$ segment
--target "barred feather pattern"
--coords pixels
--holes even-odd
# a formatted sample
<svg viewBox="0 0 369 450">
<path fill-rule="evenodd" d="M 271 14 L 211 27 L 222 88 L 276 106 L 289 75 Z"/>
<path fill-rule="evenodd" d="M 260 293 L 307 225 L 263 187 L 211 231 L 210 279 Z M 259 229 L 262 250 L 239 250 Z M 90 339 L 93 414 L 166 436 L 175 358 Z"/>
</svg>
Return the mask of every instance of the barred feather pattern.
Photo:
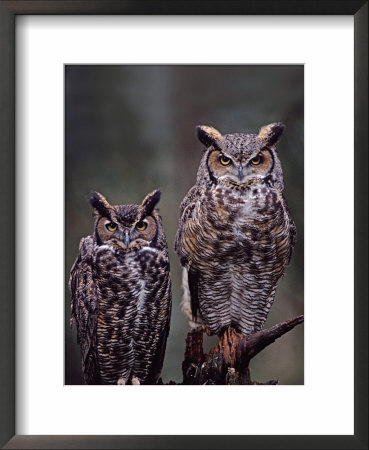
<svg viewBox="0 0 369 450">
<path fill-rule="evenodd" d="M 133 254 L 114 254 L 114 250 L 106 246 L 96 246 L 91 236 L 83 239 L 80 255 L 72 271 L 72 292 L 77 294 L 73 296 L 72 316 L 78 327 L 78 340 L 81 346 L 83 355 L 83 369 L 86 383 L 90 384 L 94 380 L 100 380 L 102 384 L 117 384 L 119 378 L 128 381 L 135 377 L 143 384 L 155 384 L 160 376 L 165 350 L 165 343 L 169 330 L 171 288 L 168 257 L 165 253 L 150 249 L 143 249 Z"/>
<path fill-rule="evenodd" d="M 96 332 L 98 309 L 98 303 L 97 286 L 94 280 L 94 243 L 91 237 L 81 238 L 78 256 L 72 267 L 71 272 L 69 286 L 72 294 L 71 301 L 71 326 L 77 326 L 77 340 L 81 348 L 82 362 L 82 368 L 84 379 L 86 384 L 100 384 L 100 378 L 97 355 Z"/>
<path fill-rule="evenodd" d="M 189 268 L 199 273 L 198 290 L 200 315 L 203 321 L 208 325 L 214 334 L 219 334 L 226 326 L 233 326 L 245 335 L 258 331 L 265 321 L 274 298 L 277 281 L 281 276 L 290 257 L 292 236 L 290 234 L 291 221 L 287 212 L 283 207 L 283 199 L 279 197 L 276 191 L 266 187 L 250 191 L 244 196 L 242 192 L 219 186 L 205 191 L 195 203 L 190 217 L 184 224 L 178 239 L 182 253 L 189 262 Z"/>
<path fill-rule="evenodd" d="M 256 135 L 241 135 L 226 135 L 223 143 L 218 134 L 216 145 L 210 146 L 203 156 L 198 173 L 197 183 L 189 192 L 181 204 L 179 226 L 176 238 L 175 249 L 179 256 L 183 266 L 187 270 L 193 320 L 195 321 L 198 313 L 213 334 L 221 334 L 225 328 L 231 326 L 244 335 L 250 334 L 260 330 L 266 319 L 274 299 L 278 280 L 283 274 L 290 259 L 296 236 L 296 230 L 283 195 L 283 184 L 281 168 L 273 147 L 267 155 L 273 151 L 273 175 L 268 170 L 264 176 L 249 177 L 245 183 L 236 184 L 234 178 L 228 179 L 221 167 L 222 178 L 217 178 L 217 166 L 213 166 L 212 170 L 207 166 L 210 154 L 220 149 L 237 164 L 244 160 L 244 171 L 248 170 L 247 162 L 259 151 Z"/>
</svg>

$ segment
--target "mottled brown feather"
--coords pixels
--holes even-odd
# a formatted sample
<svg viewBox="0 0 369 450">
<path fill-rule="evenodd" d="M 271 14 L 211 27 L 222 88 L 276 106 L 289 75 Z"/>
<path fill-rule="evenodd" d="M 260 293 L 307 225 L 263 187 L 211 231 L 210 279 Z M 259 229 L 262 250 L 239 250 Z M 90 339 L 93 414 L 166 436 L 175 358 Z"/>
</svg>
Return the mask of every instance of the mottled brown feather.
<svg viewBox="0 0 369 450">
<path fill-rule="evenodd" d="M 196 183 L 190 190 L 181 204 L 179 225 L 175 242 L 175 249 L 183 265 L 188 272 L 188 286 L 183 287 L 185 292 L 190 292 L 190 299 L 184 301 L 190 302 L 194 320 L 199 311 L 202 320 L 214 334 L 219 334 L 230 325 L 245 335 L 258 331 L 265 321 L 274 299 L 277 283 L 290 260 L 296 237 L 296 230 L 283 195 L 284 184 L 282 170 L 275 146 L 284 128 L 283 124 L 277 123 L 263 127 L 259 134 L 229 134 L 221 136 L 214 128 L 201 127 L 199 136 L 206 147 L 200 163 Z M 183 310 L 189 309 L 184 305 Z"/>
<path fill-rule="evenodd" d="M 110 205 L 101 194 L 95 193 L 92 204 L 95 209 L 95 233 L 81 240 L 79 253 L 71 271 L 70 283 L 71 297 L 71 323 L 76 325 L 78 340 L 82 354 L 82 368 L 86 384 L 125 384 L 133 382 L 143 384 L 156 384 L 160 376 L 164 358 L 166 343 L 169 331 L 171 308 L 171 286 L 167 245 L 159 214 L 154 208 L 160 197 L 159 191 L 155 191 L 146 197 L 141 205 Z M 116 231 L 111 232 L 106 227 L 112 220 L 116 225 Z M 109 214 L 108 220 L 100 215 L 101 210 L 105 215 L 107 209 Z M 101 209 L 99 201 L 104 201 Z M 142 226 L 142 221 L 146 223 L 146 228 Z"/>
</svg>

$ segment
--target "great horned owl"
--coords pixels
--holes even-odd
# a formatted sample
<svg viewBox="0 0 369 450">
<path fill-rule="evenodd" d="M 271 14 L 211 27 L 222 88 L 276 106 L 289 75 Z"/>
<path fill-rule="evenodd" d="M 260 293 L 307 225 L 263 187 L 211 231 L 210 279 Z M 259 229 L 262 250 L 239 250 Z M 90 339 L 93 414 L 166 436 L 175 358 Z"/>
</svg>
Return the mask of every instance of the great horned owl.
<svg viewBox="0 0 369 450">
<path fill-rule="evenodd" d="M 76 324 L 78 342 L 81 348 L 83 376 L 86 384 L 156 384 L 161 373 L 169 328 L 171 309 L 171 286 L 167 245 L 159 213 L 154 209 L 160 198 L 160 191 L 156 190 L 146 196 L 140 205 L 112 205 L 99 193 L 93 191 L 89 201 L 94 209 L 95 222 L 93 235 L 81 239 L 78 256 L 71 270 L 70 282 L 71 298 L 71 324 Z"/>
<path fill-rule="evenodd" d="M 206 126 L 197 127 L 198 137 L 205 147 L 198 171 L 196 184 L 189 191 L 181 204 L 179 226 L 176 237 L 175 248 L 184 268 L 184 296 L 182 306 L 196 325 L 198 311 L 203 322 L 213 334 L 221 334 L 225 328 L 231 326 L 245 335 L 258 331 L 265 321 L 274 299 L 277 283 L 290 259 L 295 242 L 296 230 L 283 195 L 284 185 L 281 165 L 275 146 L 284 129 L 284 124 L 274 123 L 262 128 L 258 134 L 222 134 L 214 128 Z"/>
</svg>

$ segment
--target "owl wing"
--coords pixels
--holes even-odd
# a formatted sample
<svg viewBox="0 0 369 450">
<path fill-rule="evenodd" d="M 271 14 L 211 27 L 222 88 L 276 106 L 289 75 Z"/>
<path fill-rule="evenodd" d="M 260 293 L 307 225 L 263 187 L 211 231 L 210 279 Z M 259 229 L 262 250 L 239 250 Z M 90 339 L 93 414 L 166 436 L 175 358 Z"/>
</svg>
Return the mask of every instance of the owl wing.
<svg viewBox="0 0 369 450">
<path fill-rule="evenodd" d="M 195 268 L 191 266 L 191 261 L 188 255 L 183 252 L 183 247 L 182 243 L 184 230 L 183 231 L 184 225 L 191 216 L 199 197 L 198 186 L 195 185 L 190 189 L 180 205 L 180 224 L 177 233 L 175 243 L 175 250 L 179 256 L 184 269 L 182 284 L 183 284 L 184 293 L 182 301 L 182 311 L 188 316 L 191 326 L 197 326 L 201 323 L 197 318 L 197 314 L 199 306 L 198 291 L 199 273 Z"/>
<path fill-rule="evenodd" d="M 181 203 L 180 208 L 180 212 L 179 227 L 176 235 L 175 242 L 175 250 L 180 258 L 182 265 L 186 267 L 187 258 L 183 251 L 182 238 L 183 240 L 183 229 L 184 225 L 188 219 L 191 215 L 194 208 L 195 208 L 196 202 L 198 198 L 198 188 L 195 184 L 188 192 Z"/>
<path fill-rule="evenodd" d="M 290 251 L 288 256 L 286 265 L 288 265 L 290 262 L 297 238 L 297 234 L 296 227 L 291 215 L 288 205 L 286 201 L 283 196 L 283 200 L 284 208 L 287 214 L 289 221 L 289 229 L 290 247 Z"/>
<path fill-rule="evenodd" d="M 288 265 L 291 259 L 292 253 L 296 243 L 297 235 L 296 228 L 295 224 L 291 218 L 290 229 L 290 239 L 291 243 L 290 252 L 288 260 Z"/>
<path fill-rule="evenodd" d="M 199 306 L 198 290 L 199 288 L 199 279 L 200 273 L 196 270 L 195 270 L 190 267 L 188 271 L 188 285 L 189 287 L 191 304 L 192 318 L 196 323 L 197 319 L 197 314 Z"/>
<path fill-rule="evenodd" d="M 98 312 L 97 289 L 93 276 L 94 246 L 92 236 L 81 239 L 78 256 L 72 267 L 70 277 L 69 285 L 71 292 L 71 327 L 76 323 L 77 331 L 77 339 L 81 348 L 82 356 L 82 366 L 84 378 L 86 384 L 99 384 L 99 372 L 97 356 L 96 333 L 96 329 Z"/>
<path fill-rule="evenodd" d="M 171 306 L 172 306 L 171 297 L 171 284 L 170 273 L 168 272 L 163 283 L 165 287 L 164 293 L 161 301 L 162 305 L 166 305 L 168 306 L 163 308 L 162 313 L 164 316 L 164 323 L 162 327 L 160 336 L 153 359 L 147 379 L 147 384 L 156 384 L 160 376 L 162 370 L 164 359 L 166 347 L 167 339 L 169 332 L 170 328 Z"/>
</svg>

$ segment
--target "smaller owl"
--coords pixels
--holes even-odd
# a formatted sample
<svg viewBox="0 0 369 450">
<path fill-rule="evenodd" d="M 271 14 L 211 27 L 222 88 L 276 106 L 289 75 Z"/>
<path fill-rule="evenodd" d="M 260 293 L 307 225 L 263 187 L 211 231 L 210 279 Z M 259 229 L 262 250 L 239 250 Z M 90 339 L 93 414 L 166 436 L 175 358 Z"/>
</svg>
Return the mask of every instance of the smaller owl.
<svg viewBox="0 0 369 450">
<path fill-rule="evenodd" d="M 155 207 L 160 199 L 161 193 L 158 189 L 146 196 L 140 205 L 112 205 L 99 193 L 93 191 L 89 201 L 94 210 L 95 221 L 93 234 L 81 240 L 78 256 L 71 270 L 70 280 L 71 300 L 71 325 L 76 324 L 78 342 L 81 348 L 83 376 L 86 384 L 157 384 L 162 368 L 170 322 L 171 306 L 171 287 L 167 243 L 159 215 Z"/>
</svg>

